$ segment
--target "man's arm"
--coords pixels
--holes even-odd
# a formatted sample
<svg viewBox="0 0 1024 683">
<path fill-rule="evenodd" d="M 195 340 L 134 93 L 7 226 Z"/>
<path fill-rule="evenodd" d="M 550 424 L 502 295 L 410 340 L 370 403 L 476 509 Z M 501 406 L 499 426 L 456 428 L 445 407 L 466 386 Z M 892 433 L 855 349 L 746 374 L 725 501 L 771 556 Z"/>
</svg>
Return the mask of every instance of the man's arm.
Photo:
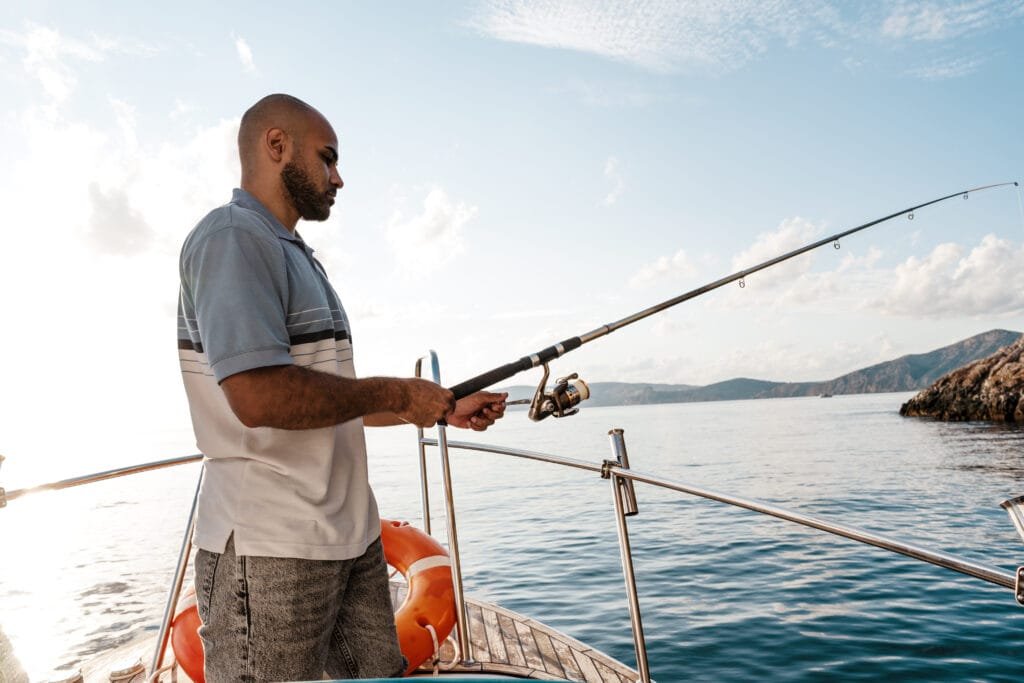
<svg viewBox="0 0 1024 683">
<path fill-rule="evenodd" d="M 378 377 L 352 379 L 291 365 L 252 369 L 229 376 L 220 385 L 232 410 L 246 427 L 270 427 L 295 430 L 328 427 L 361 417 L 378 413 L 392 413 L 401 420 L 418 426 L 430 427 L 455 408 L 454 396 L 448 390 L 432 382 L 423 379 Z"/>
</svg>

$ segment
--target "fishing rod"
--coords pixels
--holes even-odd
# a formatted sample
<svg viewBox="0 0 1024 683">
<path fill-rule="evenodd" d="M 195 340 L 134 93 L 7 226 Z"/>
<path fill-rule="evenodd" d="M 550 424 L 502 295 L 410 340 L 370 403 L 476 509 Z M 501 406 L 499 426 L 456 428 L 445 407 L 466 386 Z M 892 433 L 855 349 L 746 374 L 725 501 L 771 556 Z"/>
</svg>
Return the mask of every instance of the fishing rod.
<svg viewBox="0 0 1024 683">
<path fill-rule="evenodd" d="M 698 297 L 737 280 L 744 287 L 744 279 L 748 276 L 830 243 L 838 248 L 840 239 L 903 215 L 912 220 L 916 210 L 957 197 L 968 198 L 970 193 L 1012 185 L 1018 187 L 1018 181 L 986 185 L 960 191 L 900 210 L 891 214 L 821 239 L 748 268 L 736 272 L 648 308 L 575 337 L 571 337 L 513 362 L 492 369 L 449 388 L 457 400 L 532 368 L 543 366 L 544 374 L 530 403 L 529 416 L 536 422 L 549 416 L 563 417 L 578 413 L 577 405 L 589 397 L 589 389 L 576 373 L 557 379 L 552 391 L 545 391 L 549 373 L 549 362 L 594 340 L 607 335 L 614 331 L 689 300 Z"/>
</svg>

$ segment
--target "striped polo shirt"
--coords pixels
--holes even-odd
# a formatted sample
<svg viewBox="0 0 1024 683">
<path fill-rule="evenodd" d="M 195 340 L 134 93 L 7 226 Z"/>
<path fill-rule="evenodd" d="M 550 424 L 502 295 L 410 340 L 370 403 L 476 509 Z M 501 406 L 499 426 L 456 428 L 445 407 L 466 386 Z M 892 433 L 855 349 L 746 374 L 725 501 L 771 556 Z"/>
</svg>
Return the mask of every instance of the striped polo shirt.
<svg viewBox="0 0 1024 683">
<path fill-rule="evenodd" d="M 232 532 L 237 554 L 322 560 L 345 559 L 361 555 L 380 534 L 377 506 L 368 482 L 365 443 L 361 418 L 328 428 L 301 430 L 245 427 L 232 412 L 218 383 L 234 374 L 261 367 L 293 364 L 350 378 L 355 377 L 350 329 L 346 314 L 323 269 L 301 237 L 288 231 L 254 196 L 237 188 L 230 202 L 207 215 L 188 236 L 181 251 L 178 339 L 180 365 L 199 450 L 204 454 L 205 474 L 199 493 L 195 545 L 213 552 L 222 552 Z"/>
</svg>

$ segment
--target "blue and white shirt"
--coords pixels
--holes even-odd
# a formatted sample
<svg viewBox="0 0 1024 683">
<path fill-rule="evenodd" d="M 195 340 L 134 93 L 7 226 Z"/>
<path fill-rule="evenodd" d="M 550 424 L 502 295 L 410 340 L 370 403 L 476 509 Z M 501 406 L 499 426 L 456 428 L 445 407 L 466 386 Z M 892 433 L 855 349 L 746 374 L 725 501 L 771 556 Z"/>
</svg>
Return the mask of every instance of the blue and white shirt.
<svg viewBox="0 0 1024 683">
<path fill-rule="evenodd" d="M 198 447 L 205 456 L 205 475 L 199 495 L 195 545 L 213 552 L 222 552 L 232 532 L 236 554 L 323 560 L 345 559 L 361 555 L 380 533 L 377 506 L 368 482 L 365 443 L 361 418 L 323 429 L 297 430 L 245 427 L 233 413 L 218 383 L 233 374 L 261 367 L 293 364 L 346 377 L 355 377 L 350 328 L 345 312 L 321 265 L 299 235 L 291 233 L 251 194 L 236 188 L 230 203 L 209 213 L 186 238 L 180 257 L 181 286 L 178 313 L 178 341 L 180 365 Z"/>
</svg>

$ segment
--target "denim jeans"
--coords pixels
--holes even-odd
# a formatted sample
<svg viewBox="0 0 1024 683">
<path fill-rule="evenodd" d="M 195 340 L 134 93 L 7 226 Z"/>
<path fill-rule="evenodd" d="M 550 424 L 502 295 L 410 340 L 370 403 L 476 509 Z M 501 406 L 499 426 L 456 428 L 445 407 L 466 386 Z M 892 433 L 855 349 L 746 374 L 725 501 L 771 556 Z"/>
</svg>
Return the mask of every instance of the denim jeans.
<svg viewBox="0 0 1024 683">
<path fill-rule="evenodd" d="M 401 676 L 407 664 L 399 648 L 389 591 L 387 569 L 380 538 L 359 558 L 336 561 L 324 561 L 235 555 L 231 538 L 222 555 L 199 549 L 195 558 L 195 581 L 199 613 L 203 624 L 199 630 L 205 652 L 205 675 L 207 683 L 320 680 L 326 674 L 332 678 L 371 678 Z"/>
</svg>

